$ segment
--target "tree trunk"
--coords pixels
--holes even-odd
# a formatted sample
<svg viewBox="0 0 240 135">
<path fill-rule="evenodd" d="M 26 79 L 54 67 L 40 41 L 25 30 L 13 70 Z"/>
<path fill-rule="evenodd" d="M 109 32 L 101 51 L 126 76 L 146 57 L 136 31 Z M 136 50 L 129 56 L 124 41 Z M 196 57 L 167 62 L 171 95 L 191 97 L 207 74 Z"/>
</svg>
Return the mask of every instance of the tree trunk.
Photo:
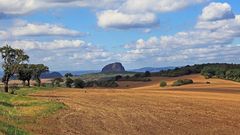
<svg viewBox="0 0 240 135">
<path fill-rule="evenodd" d="M 27 86 L 30 87 L 30 80 L 27 80 Z"/>
<path fill-rule="evenodd" d="M 8 92 L 8 88 L 9 88 L 8 84 L 8 80 L 7 79 L 4 83 L 4 90 L 7 94 Z"/>
<path fill-rule="evenodd" d="M 41 79 L 39 78 L 37 78 L 37 82 L 39 87 L 41 86 Z"/>
</svg>

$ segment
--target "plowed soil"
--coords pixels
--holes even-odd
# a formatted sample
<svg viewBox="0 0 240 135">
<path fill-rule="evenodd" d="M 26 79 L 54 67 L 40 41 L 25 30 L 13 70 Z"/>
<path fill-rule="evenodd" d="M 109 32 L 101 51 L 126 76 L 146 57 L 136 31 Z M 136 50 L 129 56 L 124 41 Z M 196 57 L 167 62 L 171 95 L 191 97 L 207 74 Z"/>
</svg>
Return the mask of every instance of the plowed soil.
<svg viewBox="0 0 240 135">
<path fill-rule="evenodd" d="M 228 135 L 233 134 L 240 135 L 240 83 L 217 79 L 206 80 L 201 75 L 192 75 L 176 78 L 152 78 L 154 81 L 147 83 L 135 83 L 133 87 L 131 82 L 120 82 L 120 89 L 58 89 L 51 91 L 45 91 L 33 94 L 32 96 L 38 98 L 45 98 L 50 100 L 54 100 L 65 103 L 69 108 L 61 111 L 47 118 L 42 118 L 38 120 L 36 125 L 28 125 L 24 127 L 35 134 L 39 134 L 72 135 L 106 135 L 110 134 L 115 135 L 124 135 L 128 134 L 133 135 L 155 135 L 180 134 L 185 135 L 192 134 L 223 134 Z M 159 80 L 165 80 L 170 84 L 175 80 L 181 78 L 186 78 L 193 79 L 195 83 L 194 84 L 177 87 L 173 87 L 159 88 Z M 205 84 L 208 80 L 212 84 Z M 131 88 L 125 88 L 126 85 Z"/>
</svg>

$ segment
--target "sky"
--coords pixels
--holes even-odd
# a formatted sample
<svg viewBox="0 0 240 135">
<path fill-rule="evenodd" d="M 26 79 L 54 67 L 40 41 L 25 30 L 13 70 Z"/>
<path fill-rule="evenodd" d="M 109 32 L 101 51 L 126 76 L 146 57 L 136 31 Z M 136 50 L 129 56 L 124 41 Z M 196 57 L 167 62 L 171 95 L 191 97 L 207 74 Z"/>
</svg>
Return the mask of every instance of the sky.
<svg viewBox="0 0 240 135">
<path fill-rule="evenodd" d="M 206 63 L 240 63 L 240 4 L 239 0 L 9 0 L 0 0 L 0 47 L 8 44 L 14 48 L 19 48 L 24 50 L 30 57 L 30 62 L 35 64 L 42 63 L 50 67 L 51 70 L 100 70 L 104 65 L 115 62 L 120 62 L 124 65 L 126 69 L 132 69 L 144 67 L 155 67 L 178 66 Z"/>
</svg>

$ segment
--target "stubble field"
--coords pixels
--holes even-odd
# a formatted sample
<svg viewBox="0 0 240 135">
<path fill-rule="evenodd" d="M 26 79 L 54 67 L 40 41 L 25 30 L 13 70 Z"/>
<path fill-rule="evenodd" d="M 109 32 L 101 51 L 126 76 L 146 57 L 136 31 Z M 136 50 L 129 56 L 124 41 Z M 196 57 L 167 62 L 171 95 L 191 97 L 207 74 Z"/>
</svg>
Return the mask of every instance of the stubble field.
<svg viewBox="0 0 240 135">
<path fill-rule="evenodd" d="M 34 134 L 66 134 L 70 135 L 79 134 L 85 135 L 108 134 L 127 134 L 136 135 L 143 134 L 143 135 L 176 134 L 240 134 L 240 84 L 235 82 L 216 79 L 205 80 L 201 75 L 191 75 L 189 76 L 179 77 L 193 79 L 195 83 L 191 85 L 187 85 L 179 87 L 173 87 L 159 88 L 159 80 L 165 80 L 170 84 L 175 80 L 180 78 L 152 78 L 153 81 L 144 84 L 140 83 L 120 82 L 120 89 L 64 89 L 64 88 L 48 91 L 39 92 L 31 95 L 31 97 L 51 100 L 59 102 L 62 102 L 68 106 L 68 108 L 58 112 L 56 114 L 49 117 L 40 119 L 34 125 L 23 127 Z M 205 84 L 208 80 L 212 84 Z"/>
</svg>

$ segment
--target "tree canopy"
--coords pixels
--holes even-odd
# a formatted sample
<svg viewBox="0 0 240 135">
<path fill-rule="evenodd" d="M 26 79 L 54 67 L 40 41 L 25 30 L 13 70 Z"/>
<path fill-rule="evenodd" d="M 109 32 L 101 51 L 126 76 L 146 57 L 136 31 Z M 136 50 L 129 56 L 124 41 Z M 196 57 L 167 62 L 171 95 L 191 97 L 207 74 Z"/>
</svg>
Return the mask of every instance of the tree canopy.
<svg viewBox="0 0 240 135">
<path fill-rule="evenodd" d="M 2 81 L 4 84 L 4 88 L 5 92 L 8 92 L 8 86 L 9 80 L 13 75 L 17 73 L 18 69 L 20 68 L 20 64 L 22 64 L 28 61 L 29 60 L 29 56 L 25 54 L 25 52 L 23 50 L 19 49 L 15 49 L 8 45 L 7 45 L 0 48 L 0 51 L 3 61 L 2 67 L 4 71 L 4 75 L 2 79 Z"/>
<path fill-rule="evenodd" d="M 40 85 L 41 87 L 41 81 L 40 77 L 42 73 L 49 72 L 49 67 L 48 67 L 43 64 L 35 64 L 31 65 L 31 67 L 32 68 L 34 72 L 33 73 L 33 77 L 36 81 L 39 87 Z"/>
</svg>

